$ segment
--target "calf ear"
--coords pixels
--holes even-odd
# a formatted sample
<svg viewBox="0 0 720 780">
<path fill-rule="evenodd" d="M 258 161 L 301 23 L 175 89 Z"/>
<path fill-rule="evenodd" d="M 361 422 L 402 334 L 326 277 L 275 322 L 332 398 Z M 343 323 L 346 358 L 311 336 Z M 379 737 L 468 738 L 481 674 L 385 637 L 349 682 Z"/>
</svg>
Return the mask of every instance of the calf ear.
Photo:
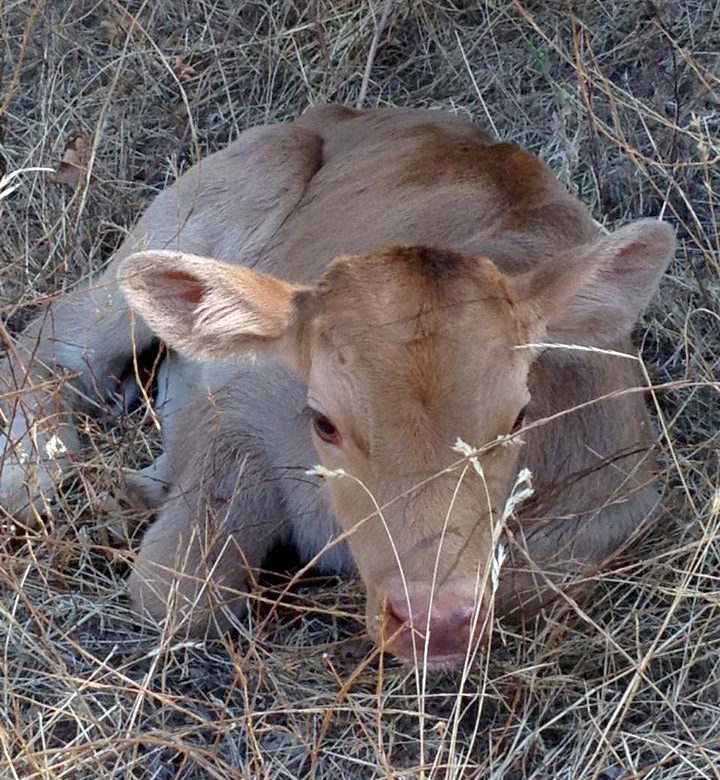
<svg viewBox="0 0 720 780">
<path fill-rule="evenodd" d="M 231 359 L 254 352 L 274 352 L 291 360 L 292 356 L 285 354 L 293 349 L 294 296 L 301 288 L 274 277 L 248 268 L 234 266 L 206 258 L 171 251 L 146 251 L 129 256 L 119 266 L 118 279 L 131 307 L 137 311 L 157 334 L 172 347 L 194 358 L 214 360 Z"/>
<path fill-rule="evenodd" d="M 541 314 L 546 324 L 548 337 L 551 341 L 607 346 L 628 335 L 654 294 L 660 277 L 668 265 L 674 250 L 674 232 L 668 224 L 650 219 L 633 222 L 611 234 L 602 236 L 590 243 L 570 250 L 521 279 L 521 298 Z"/>
</svg>

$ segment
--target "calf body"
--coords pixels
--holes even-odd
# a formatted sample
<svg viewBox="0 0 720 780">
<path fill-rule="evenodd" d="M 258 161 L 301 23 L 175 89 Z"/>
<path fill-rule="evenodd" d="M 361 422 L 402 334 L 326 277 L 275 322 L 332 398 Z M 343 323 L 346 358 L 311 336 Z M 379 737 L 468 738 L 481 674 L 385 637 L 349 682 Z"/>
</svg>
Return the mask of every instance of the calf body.
<svg viewBox="0 0 720 780">
<path fill-rule="evenodd" d="M 196 165 L 152 203 L 106 271 L 90 288 L 52 303 L 10 350 L 3 379 L 12 393 L 2 481 L 6 508 L 30 512 L 64 466 L 57 447 L 71 452 L 80 446 L 71 420 L 82 399 L 107 390 L 157 334 L 175 350 L 160 372 L 160 396 L 166 452 L 134 487 L 158 508 L 158 518 L 146 534 L 129 585 L 136 609 L 176 621 L 195 632 L 223 629 L 243 607 L 249 574 L 277 541 L 293 541 L 303 557 L 330 571 L 359 571 L 368 589 L 368 630 L 398 655 L 438 663 L 457 661 L 482 636 L 492 610 L 511 617 L 532 614 L 572 578 L 603 562 L 648 516 L 654 504 L 652 440 L 642 394 L 622 391 L 642 384 L 636 361 L 600 352 L 527 346 L 539 342 L 582 344 L 626 352 L 631 327 L 648 301 L 673 249 L 672 231 L 660 222 L 639 221 L 609 236 L 600 233 L 582 204 L 564 189 L 540 160 L 515 146 L 495 143 L 475 125 L 443 112 L 403 110 L 356 111 L 332 105 L 310 110 L 292 124 L 249 129 L 233 144 Z M 505 503 L 520 466 L 532 471 L 536 495 L 510 530 L 503 521 Z M 491 563 L 501 538 L 509 550 L 498 584 L 492 582 Z M 46 379 L 60 367 L 74 375 L 61 392 L 48 392 Z M 337 475 L 325 482 L 304 473 L 318 461 Z M 458 437 L 474 449 L 469 460 L 452 447 Z"/>
</svg>

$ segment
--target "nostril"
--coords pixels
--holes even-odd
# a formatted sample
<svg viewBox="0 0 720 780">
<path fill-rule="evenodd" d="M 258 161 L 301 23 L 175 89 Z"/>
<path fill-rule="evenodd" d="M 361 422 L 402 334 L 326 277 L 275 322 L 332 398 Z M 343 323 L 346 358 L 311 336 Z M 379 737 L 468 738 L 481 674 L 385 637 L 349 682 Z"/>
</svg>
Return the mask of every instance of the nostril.
<svg viewBox="0 0 720 780">
<path fill-rule="evenodd" d="M 453 609 L 448 615 L 445 621 L 449 629 L 465 627 L 471 623 L 476 610 L 474 605 L 470 604 L 466 604 Z"/>
<path fill-rule="evenodd" d="M 395 603 L 388 601 L 385 606 L 384 614 L 382 619 L 383 627 L 383 634 L 386 640 L 394 638 L 399 634 L 405 634 L 409 628 L 410 623 L 409 618 L 409 612 L 407 606 L 399 603 Z"/>
<path fill-rule="evenodd" d="M 407 601 L 404 602 L 400 600 L 388 600 L 386 607 L 386 613 L 388 617 L 400 623 L 404 623 L 410 620 L 410 613 Z"/>
</svg>

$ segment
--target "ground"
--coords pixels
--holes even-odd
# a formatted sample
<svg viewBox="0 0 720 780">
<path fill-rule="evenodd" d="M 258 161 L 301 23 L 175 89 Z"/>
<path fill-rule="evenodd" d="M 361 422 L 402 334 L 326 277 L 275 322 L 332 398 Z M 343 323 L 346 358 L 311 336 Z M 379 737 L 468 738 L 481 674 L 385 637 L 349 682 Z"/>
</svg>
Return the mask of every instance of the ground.
<svg viewBox="0 0 720 780">
<path fill-rule="evenodd" d="M 198 157 L 220 147 L 249 125 L 293 117 L 310 103 L 335 99 L 353 105 L 443 106 L 482 123 L 498 136 L 536 151 L 610 230 L 633 217 L 661 215 L 678 229 L 678 254 L 636 336 L 655 393 L 650 396 L 662 442 L 663 515 L 628 556 L 600 575 L 591 601 L 557 607 L 520 633 L 499 629 L 496 646 L 469 674 L 415 673 L 389 658 L 381 665 L 362 633 L 363 591 L 357 581 L 307 580 L 276 608 L 277 582 L 260 588 L 244 635 L 223 643 L 179 643 L 132 624 L 122 586 L 133 544 L 110 533 L 132 514 L 120 491 L 120 464 L 142 461 L 152 443 L 151 427 L 138 414 L 122 416 L 111 427 L 88 423 L 88 448 L 42 526 L 28 531 L 5 524 L 0 535 L 0 778 L 34 779 L 313 778 L 690 779 L 720 777 L 719 475 L 720 242 L 717 222 L 720 148 L 720 4 L 719 0 L 566 2 L 321 0 L 182 1 L 22 0 L 1 5 L 0 186 L 0 314 L 8 330 L 16 332 L 42 297 L 71 288 L 101 268 L 151 197 Z"/>
</svg>

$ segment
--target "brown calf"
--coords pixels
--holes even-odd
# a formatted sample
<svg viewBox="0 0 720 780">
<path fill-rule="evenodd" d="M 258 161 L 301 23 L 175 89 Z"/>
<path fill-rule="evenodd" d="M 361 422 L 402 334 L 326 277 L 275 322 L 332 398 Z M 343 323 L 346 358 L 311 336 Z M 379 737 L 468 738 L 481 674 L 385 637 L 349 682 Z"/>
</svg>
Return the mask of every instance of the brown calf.
<svg viewBox="0 0 720 780">
<path fill-rule="evenodd" d="M 627 353 L 629 332 L 649 300 L 674 248 L 671 228 L 645 219 L 606 236 L 538 158 L 514 146 L 495 143 L 476 126 L 444 112 L 401 110 L 354 111 L 333 105 L 310 110 L 292 124 L 249 129 L 234 144 L 197 164 L 152 204 L 93 289 L 58 302 L 21 337 L 9 361 L 16 388 L 23 361 L 36 382 L 58 366 L 77 372 L 82 393 L 108 389 L 156 334 L 176 351 L 163 366 L 159 380 L 166 453 L 134 482 L 134 489 L 159 508 L 159 517 L 146 534 L 129 586 L 137 610 L 178 621 L 194 632 L 223 629 L 243 609 L 248 574 L 278 541 L 291 540 L 305 558 L 332 572 L 358 569 L 366 585 L 368 628 L 395 653 L 419 662 L 450 663 L 464 658 L 484 632 L 491 610 L 508 616 L 532 614 L 575 577 L 607 558 L 647 518 L 655 502 L 649 422 L 641 394 L 619 392 L 642 384 L 635 360 L 604 352 L 527 346 L 540 343 L 583 345 Z M 38 390 L 25 393 L 5 445 L 4 496 L 12 508 L 32 507 L 64 465 L 58 451 L 79 446 L 69 416 L 81 394 L 50 398 Z M 537 495 L 504 540 L 508 498 L 520 466 L 531 470 Z M 325 481 L 303 474 L 318 462 L 335 476 Z M 498 581 L 491 567 L 508 550 Z M 29 472 L 35 481 L 30 495 L 22 483 Z M 128 317 L 125 298 L 141 318 Z"/>
</svg>

